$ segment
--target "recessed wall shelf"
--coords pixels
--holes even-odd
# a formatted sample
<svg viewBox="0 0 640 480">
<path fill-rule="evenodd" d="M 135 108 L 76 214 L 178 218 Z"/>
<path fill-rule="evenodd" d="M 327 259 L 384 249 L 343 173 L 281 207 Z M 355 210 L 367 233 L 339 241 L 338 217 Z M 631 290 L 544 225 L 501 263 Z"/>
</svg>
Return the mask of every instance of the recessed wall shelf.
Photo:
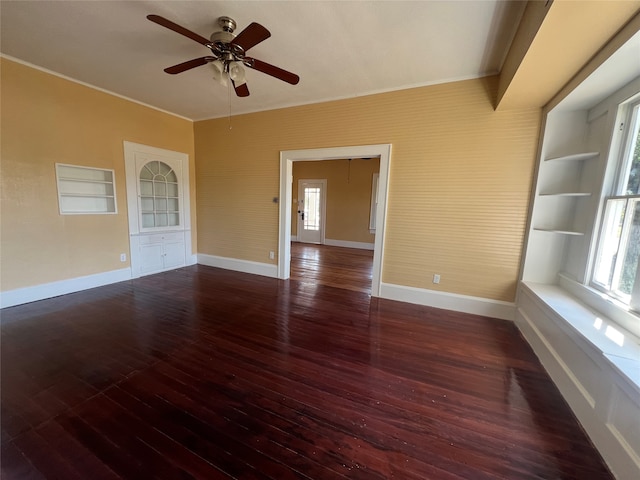
<svg viewBox="0 0 640 480">
<path fill-rule="evenodd" d="M 579 153 L 561 156 L 547 158 L 544 160 L 549 162 L 556 161 L 583 161 L 593 159 L 599 156 L 599 152 L 585 152 L 583 153 Z"/>
<path fill-rule="evenodd" d="M 117 213 L 115 194 L 115 176 L 113 170 L 62 164 L 56 164 L 56 171 L 60 214 L 66 215 L 71 214 L 108 214 Z"/>
<path fill-rule="evenodd" d="M 588 197 L 592 195 L 590 192 L 550 192 L 548 193 L 541 193 L 538 195 L 543 196 L 547 196 L 551 197 L 553 196 L 574 197 Z"/>
<path fill-rule="evenodd" d="M 533 230 L 544 232 L 547 232 L 557 234 L 576 236 L 584 236 L 584 233 L 582 232 L 573 231 L 557 229 L 551 228 L 547 228 L 535 227 Z"/>
</svg>

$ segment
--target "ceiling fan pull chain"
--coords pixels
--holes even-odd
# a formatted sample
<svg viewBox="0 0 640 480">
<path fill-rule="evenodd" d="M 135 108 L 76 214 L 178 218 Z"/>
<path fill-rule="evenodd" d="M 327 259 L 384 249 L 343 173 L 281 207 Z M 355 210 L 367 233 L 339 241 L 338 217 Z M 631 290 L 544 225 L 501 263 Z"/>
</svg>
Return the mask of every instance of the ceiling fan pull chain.
<svg viewBox="0 0 640 480">
<path fill-rule="evenodd" d="M 228 116 L 229 130 L 233 129 L 232 128 L 231 119 L 231 86 L 232 82 L 230 80 L 228 83 L 228 93 L 229 111 Z"/>
</svg>

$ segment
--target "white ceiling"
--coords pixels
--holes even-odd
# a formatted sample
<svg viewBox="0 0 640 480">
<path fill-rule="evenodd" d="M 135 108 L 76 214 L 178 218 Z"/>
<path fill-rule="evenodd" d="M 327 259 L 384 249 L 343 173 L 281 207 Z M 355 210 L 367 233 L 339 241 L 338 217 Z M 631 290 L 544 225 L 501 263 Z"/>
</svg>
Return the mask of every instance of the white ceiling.
<svg viewBox="0 0 640 480">
<path fill-rule="evenodd" d="M 493 74 L 499 71 L 524 9 L 525 2 L 486 0 L 464 1 L 49 1 L 2 1 L 0 5 L 0 51 L 4 55 L 193 120 L 218 117 L 249 112 L 358 96 Z M 164 74 L 163 68 L 208 54 L 206 47 L 147 20 L 148 13 L 160 15 L 205 37 L 218 30 L 216 19 L 223 15 L 235 18 L 238 33 L 254 20 L 266 27 L 273 36 L 249 51 L 249 55 L 298 74 L 301 82 L 293 86 L 248 68 L 247 81 L 251 94 L 248 98 L 229 97 L 229 91 L 212 80 L 212 67 L 207 65 L 176 75 Z"/>
</svg>

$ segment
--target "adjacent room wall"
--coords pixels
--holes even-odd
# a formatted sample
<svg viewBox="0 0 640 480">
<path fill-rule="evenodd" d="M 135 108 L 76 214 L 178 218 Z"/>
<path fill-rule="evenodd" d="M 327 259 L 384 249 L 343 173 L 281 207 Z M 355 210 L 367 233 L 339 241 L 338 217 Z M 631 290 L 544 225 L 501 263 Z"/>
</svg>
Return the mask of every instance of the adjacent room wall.
<svg viewBox="0 0 640 480">
<path fill-rule="evenodd" d="M 0 273 L 2 291 L 6 291 L 121 269 L 129 266 L 129 240 L 123 150 L 123 140 L 188 153 L 191 159 L 192 205 L 195 200 L 195 185 L 192 122 L 67 80 L 6 59 L 0 59 L 2 104 L 1 147 L 1 231 L 2 257 Z M 55 168 L 55 162 L 110 169 L 115 169 L 118 213 L 114 215 L 59 215 Z M 127 263 L 120 262 L 120 253 L 127 253 Z M 192 209 L 192 230 L 196 228 L 194 207 Z M 192 249 L 196 251 L 196 236 L 194 231 Z"/>
<path fill-rule="evenodd" d="M 515 296 L 540 119 L 540 108 L 518 108 L 496 112 L 492 105 L 497 86 L 495 77 L 485 78 L 232 117 L 232 129 L 227 118 L 195 122 L 195 143 L 197 180 L 198 251 L 205 254 L 276 265 L 277 259 L 269 260 L 269 251 L 278 251 L 278 205 L 272 200 L 279 195 L 279 151 L 284 150 L 392 143 L 390 185 L 382 281 L 387 283 L 512 302 Z M 431 282 L 434 272 L 442 276 L 438 285 Z"/>
<path fill-rule="evenodd" d="M 350 159 L 303 162 L 293 162 L 293 199 L 298 197 L 298 179 L 327 179 L 326 206 L 326 224 L 325 239 L 372 244 L 376 238 L 369 230 L 373 173 L 379 173 L 379 159 Z M 292 236 L 297 236 L 297 204 L 294 199 L 292 207 Z"/>
</svg>

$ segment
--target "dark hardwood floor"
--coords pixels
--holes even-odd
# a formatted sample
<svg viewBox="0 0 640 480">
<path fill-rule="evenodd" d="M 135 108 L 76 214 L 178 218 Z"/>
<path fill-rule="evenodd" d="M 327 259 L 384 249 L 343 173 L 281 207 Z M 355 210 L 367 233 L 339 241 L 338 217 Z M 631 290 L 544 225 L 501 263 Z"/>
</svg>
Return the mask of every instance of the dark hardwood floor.
<svg viewBox="0 0 640 480">
<path fill-rule="evenodd" d="M 360 292 L 371 293 L 373 251 L 368 250 L 291 242 L 291 279 L 307 283 L 325 285 Z"/>
<path fill-rule="evenodd" d="M 191 267 L 2 310 L 2 437 L 1 466 L 3 479 L 112 479 L 116 478 L 217 479 L 389 479 L 611 479 L 610 474 L 536 358 L 511 322 L 371 298 L 367 293 L 296 281 L 282 281 L 201 266 Z"/>
</svg>

